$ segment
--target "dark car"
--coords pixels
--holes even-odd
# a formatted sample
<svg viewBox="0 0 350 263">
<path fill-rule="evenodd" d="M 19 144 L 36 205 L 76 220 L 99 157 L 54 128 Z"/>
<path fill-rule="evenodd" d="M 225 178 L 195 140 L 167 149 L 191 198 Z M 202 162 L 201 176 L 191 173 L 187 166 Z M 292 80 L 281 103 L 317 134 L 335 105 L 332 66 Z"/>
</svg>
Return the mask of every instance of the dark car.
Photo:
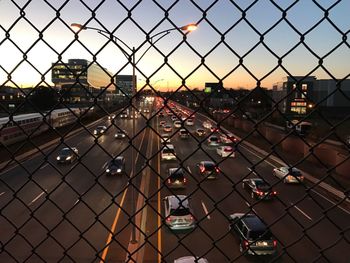
<svg viewBox="0 0 350 263">
<path fill-rule="evenodd" d="M 107 129 L 107 127 L 105 126 L 97 126 L 93 133 L 95 134 L 93 135 L 101 135 L 105 133 Z"/>
<path fill-rule="evenodd" d="M 245 189 L 250 192 L 251 197 L 254 199 L 263 199 L 265 200 L 273 198 L 277 195 L 277 192 L 272 190 L 271 186 L 263 180 L 260 178 L 252 178 L 250 179 L 244 179 L 242 183 L 242 188 Z"/>
<path fill-rule="evenodd" d="M 125 167 L 125 159 L 123 156 L 119 156 L 105 164 L 104 168 L 106 173 L 110 175 L 126 174 Z"/>
<path fill-rule="evenodd" d="M 182 139 L 186 139 L 190 137 L 190 136 L 189 132 L 185 129 L 180 129 L 179 134 L 180 138 Z"/>
<path fill-rule="evenodd" d="M 58 163 L 71 163 L 78 158 L 78 149 L 74 147 L 70 147 L 72 148 L 65 148 L 61 149 L 61 150 L 58 155 L 56 159 Z"/>
<path fill-rule="evenodd" d="M 276 239 L 272 235 L 269 229 L 266 225 L 260 218 L 253 214 L 235 213 L 229 216 L 230 223 L 229 228 L 238 238 L 240 243 L 239 248 L 241 253 L 253 255 L 271 255 L 276 253 L 277 243 Z"/>
<path fill-rule="evenodd" d="M 165 182 L 168 187 L 171 188 L 185 188 L 187 183 L 187 179 L 185 176 L 185 171 L 181 168 L 169 168 L 168 171 L 167 177 Z"/>
<path fill-rule="evenodd" d="M 127 132 L 124 130 L 120 130 L 116 132 L 114 137 L 117 139 L 122 139 L 127 138 Z"/>
<path fill-rule="evenodd" d="M 197 166 L 199 170 L 200 175 L 202 175 L 206 177 L 208 179 L 216 179 L 220 171 L 218 167 L 214 162 L 210 161 L 201 161 L 201 162 L 197 164 Z"/>
</svg>

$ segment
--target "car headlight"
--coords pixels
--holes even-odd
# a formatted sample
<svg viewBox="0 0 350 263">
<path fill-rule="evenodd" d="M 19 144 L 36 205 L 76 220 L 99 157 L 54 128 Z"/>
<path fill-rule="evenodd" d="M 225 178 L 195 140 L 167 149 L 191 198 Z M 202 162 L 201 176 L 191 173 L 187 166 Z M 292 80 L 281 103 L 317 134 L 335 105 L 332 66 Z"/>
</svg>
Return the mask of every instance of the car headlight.
<svg viewBox="0 0 350 263">
<path fill-rule="evenodd" d="M 110 171 L 110 169 L 106 169 L 106 172 L 109 173 Z"/>
<path fill-rule="evenodd" d="M 97 132 L 98 131 L 94 130 L 94 134 L 97 134 Z"/>
<path fill-rule="evenodd" d="M 117 171 L 119 174 L 122 170 L 121 169 L 117 169 Z"/>
<path fill-rule="evenodd" d="M 55 159 L 60 160 L 60 156 L 59 156 Z"/>
<path fill-rule="evenodd" d="M 65 160 L 69 160 L 73 157 L 69 156 L 65 158 L 67 159 Z"/>
<path fill-rule="evenodd" d="M 125 137 L 125 134 L 120 135 L 123 137 Z"/>
</svg>

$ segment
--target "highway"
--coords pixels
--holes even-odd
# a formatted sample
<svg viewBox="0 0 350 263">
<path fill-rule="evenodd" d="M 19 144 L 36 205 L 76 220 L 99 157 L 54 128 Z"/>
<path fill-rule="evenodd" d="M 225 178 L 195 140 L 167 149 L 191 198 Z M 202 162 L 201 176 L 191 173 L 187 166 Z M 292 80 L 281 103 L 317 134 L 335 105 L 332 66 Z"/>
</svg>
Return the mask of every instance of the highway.
<svg viewBox="0 0 350 263">
<path fill-rule="evenodd" d="M 133 183 L 137 193 L 140 188 L 146 189 L 143 195 L 148 199 L 142 210 L 142 217 L 136 221 L 137 227 L 147 235 L 138 235 L 138 253 L 137 262 L 170 262 L 179 257 L 190 255 L 204 256 L 211 262 L 270 262 L 330 262 L 348 262 L 350 257 L 349 244 L 350 237 L 349 228 L 350 212 L 334 205 L 317 193 L 308 190 L 308 181 L 301 185 L 285 185 L 272 175 L 272 168 L 278 165 L 261 159 L 261 155 L 239 143 L 235 158 L 224 159 L 217 155 L 215 148 L 210 147 L 193 133 L 195 129 L 201 126 L 206 117 L 196 114 L 195 126 L 185 126 L 192 134 L 189 139 L 180 139 L 175 129 L 171 140 L 175 147 L 178 161 L 160 161 L 159 151 L 161 147 L 158 134 L 164 133 L 158 122 L 163 119 L 172 124 L 170 117 L 146 119 L 142 117 L 136 119 L 137 137 L 134 142 L 137 152 L 135 165 L 131 163 L 131 150 L 128 139 L 115 139 L 116 126 L 132 134 L 132 120 L 116 118 L 113 125 L 105 118 L 92 127 L 64 140 L 65 144 L 57 145 L 44 151 L 44 155 L 37 154 L 20 164 L 1 172 L 0 197 L 0 240 L 3 248 L 0 253 L 0 262 L 101 262 L 126 262 L 130 257 L 130 249 L 132 206 L 142 195 L 132 196 Z M 254 212 L 267 223 L 278 242 L 278 252 L 275 256 L 255 258 L 241 255 L 237 238 L 228 231 L 228 215 L 238 212 Z M 190 196 L 190 203 L 197 221 L 195 229 L 186 233 L 175 233 L 164 225 L 164 196 L 182 194 Z M 262 177 L 271 184 L 278 194 L 276 200 L 262 201 L 253 200 L 247 192 L 242 189 L 242 178 Z M 163 186 L 168 167 L 176 167 L 180 164 L 187 169 L 188 184 L 186 189 L 170 190 Z M 107 176 L 102 167 L 112 156 L 125 155 L 127 172 L 136 176 L 130 183 L 129 176 Z M 219 165 L 221 173 L 217 180 L 204 180 L 198 173 L 196 164 L 204 160 L 215 160 Z M 67 145 L 79 148 L 80 160 L 68 165 L 58 165 L 55 160 L 59 150 Z M 92 135 L 93 128 L 99 125 L 109 125 L 108 132 L 97 139 Z M 149 118 L 153 114 L 144 114 Z"/>
</svg>

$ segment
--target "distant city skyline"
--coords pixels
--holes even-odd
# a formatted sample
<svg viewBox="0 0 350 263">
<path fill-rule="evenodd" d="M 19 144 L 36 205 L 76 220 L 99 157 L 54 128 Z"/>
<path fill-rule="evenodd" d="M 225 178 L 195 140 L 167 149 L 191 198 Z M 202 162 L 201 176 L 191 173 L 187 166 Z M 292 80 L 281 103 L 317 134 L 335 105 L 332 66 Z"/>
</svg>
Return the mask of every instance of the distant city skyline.
<svg viewBox="0 0 350 263">
<path fill-rule="evenodd" d="M 96 53 L 96 62 L 114 74 L 131 75 L 131 65 L 124 67 L 128 61 L 113 43 L 106 43 L 106 39 L 93 30 L 82 31 L 77 35 L 79 41 L 75 40 L 75 35 L 69 25 L 74 22 L 111 31 L 130 46 L 140 47 L 146 39 L 146 34 L 152 35 L 163 30 L 192 23 L 198 23 L 198 29 L 188 34 L 185 43 L 180 31 L 173 31 L 158 42 L 138 63 L 136 75 L 140 79 L 151 77 L 150 83 L 156 83 L 156 88 L 163 90 L 179 88 L 184 78 L 189 88 L 203 88 L 205 83 L 222 80 L 226 88 L 252 88 L 256 86 L 257 80 L 261 80 L 261 86 L 270 88 L 289 73 L 296 76 L 312 75 L 320 79 L 335 78 L 346 78 L 349 73 L 347 64 L 350 58 L 349 44 L 345 37 L 350 28 L 348 13 L 350 9 L 350 1 L 342 1 L 331 8 L 335 1 L 325 0 L 318 4 L 325 9 L 330 8 L 327 21 L 324 17 L 324 11 L 312 1 L 300 1 L 294 4 L 292 0 L 278 3 L 282 9 L 288 8 L 286 19 L 270 30 L 273 25 L 282 19 L 283 11 L 269 1 L 261 0 L 248 9 L 244 20 L 241 12 L 254 2 L 245 0 L 235 1 L 236 6 L 228 1 L 180 1 L 175 4 L 171 1 L 158 1 L 145 0 L 133 7 L 138 1 L 121 1 L 124 7 L 115 1 L 106 1 L 99 6 L 100 2 L 91 0 L 84 1 L 86 7 L 79 1 L 72 0 L 62 7 L 65 1 L 54 1 L 51 7 L 43 1 L 14 1 L 18 6 L 9 1 L 0 1 L 0 85 L 13 85 L 7 80 L 9 72 L 14 83 L 23 87 L 40 85 L 41 75 L 45 75 L 45 81 L 51 85 L 51 64 L 59 61 L 59 55 L 63 62 L 77 58 L 93 61 Z M 304 42 L 288 53 L 300 40 L 300 36 L 292 29 L 291 25 L 305 36 Z M 282 58 L 282 65 L 286 71 L 280 66 L 269 74 L 278 64 L 278 59 L 273 53 Z M 150 44 L 146 43 L 135 56 L 139 57 Z M 60 18 L 55 20 L 56 12 L 52 7 L 60 10 Z M 320 67 L 318 57 L 322 58 L 325 70 Z M 169 8 L 169 21 L 165 17 L 165 10 Z M 96 8 L 94 20 L 90 11 Z M 243 57 L 243 67 L 240 63 L 238 56 Z M 169 57 L 166 64 L 162 53 Z M 127 9 L 133 9 L 129 19 Z M 145 83 L 138 80 L 140 88 Z M 22 59 L 25 52 L 28 61 Z M 39 39 L 41 31 L 44 38 Z M 19 9 L 23 9 L 22 18 Z M 256 48 L 247 54 L 258 43 Z M 207 14 L 203 18 L 203 10 Z M 5 38 L 8 32 L 9 39 Z"/>
</svg>

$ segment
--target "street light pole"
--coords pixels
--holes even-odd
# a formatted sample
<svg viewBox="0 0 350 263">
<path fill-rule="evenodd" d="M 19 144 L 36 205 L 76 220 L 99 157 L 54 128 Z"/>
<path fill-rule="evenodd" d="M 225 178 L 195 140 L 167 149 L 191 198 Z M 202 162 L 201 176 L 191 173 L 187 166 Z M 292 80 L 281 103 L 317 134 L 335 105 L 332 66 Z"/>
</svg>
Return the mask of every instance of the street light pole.
<svg viewBox="0 0 350 263">
<path fill-rule="evenodd" d="M 132 97 L 131 102 L 133 118 L 132 125 L 132 143 L 135 138 L 136 131 L 135 130 L 135 121 L 136 117 L 135 112 L 136 114 L 134 103 L 133 103 L 135 99 L 136 93 L 136 74 L 135 53 L 135 47 L 133 47 L 132 50 Z M 132 185 L 132 232 L 131 243 L 137 243 L 136 234 L 135 220 L 136 216 L 135 217 L 136 209 L 136 204 L 135 187 L 133 183 Z M 131 183 L 134 178 L 134 173 L 135 175 L 134 167 L 136 167 L 135 160 L 135 150 L 133 146 L 134 144 L 133 142 L 131 147 L 132 153 L 132 159 L 131 163 L 133 168 L 132 169 L 133 172 L 130 177 L 130 181 Z"/>
</svg>

